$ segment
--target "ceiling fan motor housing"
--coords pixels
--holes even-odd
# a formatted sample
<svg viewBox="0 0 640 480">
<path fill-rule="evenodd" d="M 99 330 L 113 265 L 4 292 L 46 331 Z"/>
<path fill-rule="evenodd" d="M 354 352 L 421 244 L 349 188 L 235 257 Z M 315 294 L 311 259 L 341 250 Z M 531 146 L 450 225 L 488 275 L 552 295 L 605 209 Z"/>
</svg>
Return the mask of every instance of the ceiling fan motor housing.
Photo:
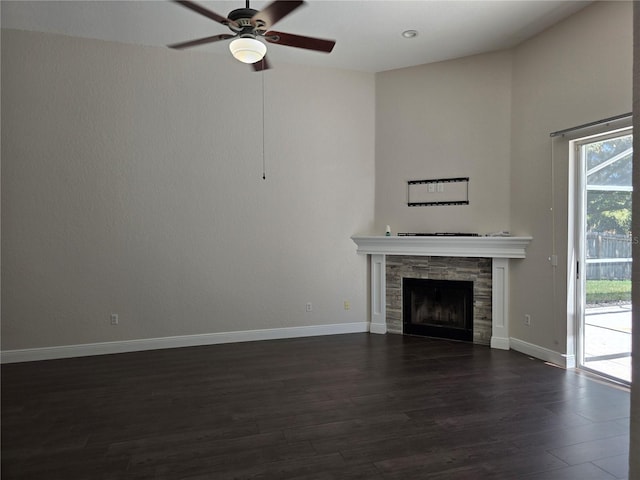
<svg viewBox="0 0 640 480">
<path fill-rule="evenodd" d="M 242 8 L 240 9 L 236 9 L 230 12 L 227 17 L 237 23 L 241 28 L 239 31 L 241 33 L 252 33 L 255 28 L 257 30 L 265 25 L 259 20 L 255 21 L 255 23 L 252 23 L 252 19 L 258 12 L 257 10 L 250 8 Z"/>
</svg>

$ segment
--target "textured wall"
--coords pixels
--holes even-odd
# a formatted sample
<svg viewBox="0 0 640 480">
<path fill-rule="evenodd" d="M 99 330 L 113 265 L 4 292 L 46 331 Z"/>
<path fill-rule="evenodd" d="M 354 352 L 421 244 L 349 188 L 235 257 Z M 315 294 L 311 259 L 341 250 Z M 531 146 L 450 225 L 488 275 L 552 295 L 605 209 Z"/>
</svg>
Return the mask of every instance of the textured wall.
<svg viewBox="0 0 640 480">
<path fill-rule="evenodd" d="M 262 77 L 230 57 L 25 32 L 2 30 L 2 349 L 13 349 L 235 331 L 357 322 L 366 321 L 366 259 L 356 254 L 350 235 L 370 228 L 373 219 L 374 171 L 374 79 L 373 74 L 278 65 L 264 74 L 265 102 L 264 150 L 268 177 L 262 181 Z M 110 326 L 111 312 L 119 314 L 120 325 Z M 307 301 L 313 304 L 313 312 L 304 312 Z M 349 312 L 342 307 L 346 299 L 352 304 Z"/>
<path fill-rule="evenodd" d="M 574 326 L 575 297 L 567 286 L 574 276 L 566 274 L 576 266 L 569 239 L 571 234 L 569 205 L 573 200 L 569 185 L 576 172 L 570 169 L 568 149 L 560 150 L 557 139 L 552 145 L 550 133 L 631 111 L 632 31 L 632 4 L 628 2 L 596 2 L 516 48 L 514 52 L 511 175 L 511 224 L 514 232 L 530 234 L 533 238 L 524 261 L 512 263 L 511 269 L 510 336 L 561 353 L 573 353 L 574 338 L 568 326 Z M 550 255 L 558 255 L 558 267 L 551 266 Z M 523 320 L 525 314 L 531 315 L 531 326 L 525 326 Z"/>
<path fill-rule="evenodd" d="M 376 76 L 376 204 L 374 233 L 381 234 L 388 223 L 393 231 L 424 232 L 456 231 L 485 233 L 506 229 L 517 235 L 532 235 L 533 241 L 527 250 L 527 259 L 511 264 L 510 334 L 517 339 L 560 353 L 572 353 L 574 339 L 566 327 L 575 321 L 567 271 L 573 260 L 568 256 L 569 231 L 569 175 L 568 154 L 559 152 L 552 161 L 550 132 L 628 112 L 631 108 L 632 25 L 632 2 L 595 2 L 579 12 L 511 50 L 381 73 Z M 407 207 L 406 180 L 470 176 L 469 206 Z M 558 255 L 560 265 L 554 269 L 548 259 L 553 254 Z M 532 315 L 531 327 L 524 327 L 524 314 Z"/>
<path fill-rule="evenodd" d="M 379 73 L 376 77 L 376 233 L 381 234 L 388 223 L 394 232 L 471 232 L 486 233 L 509 229 L 509 201 L 511 86 L 511 52 L 507 51 Z M 407 181 L 451 177 L 469 177 L 469 206 L 407 207 Z"/>
</svg>

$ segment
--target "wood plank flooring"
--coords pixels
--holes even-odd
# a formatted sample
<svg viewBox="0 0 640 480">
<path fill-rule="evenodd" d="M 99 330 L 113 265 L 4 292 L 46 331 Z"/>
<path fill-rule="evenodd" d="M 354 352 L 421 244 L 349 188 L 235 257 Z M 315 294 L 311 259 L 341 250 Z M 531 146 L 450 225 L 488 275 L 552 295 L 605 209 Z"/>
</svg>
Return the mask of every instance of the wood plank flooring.
<svg viewBox="0 0 640 480">
<path fill-rule="evenodd" d="M 562 370 L 512 351 L 501 351 L 471 344 L 396 335 L 353 334 L 163 350 L 6 365 L 2 365 L 2 479 L 179 479 L 192 480 L 215 479 L 342 479 L 449 479 L 596 480 L 628 478 L 629 392 L 576 372 Z"/>
</svg>

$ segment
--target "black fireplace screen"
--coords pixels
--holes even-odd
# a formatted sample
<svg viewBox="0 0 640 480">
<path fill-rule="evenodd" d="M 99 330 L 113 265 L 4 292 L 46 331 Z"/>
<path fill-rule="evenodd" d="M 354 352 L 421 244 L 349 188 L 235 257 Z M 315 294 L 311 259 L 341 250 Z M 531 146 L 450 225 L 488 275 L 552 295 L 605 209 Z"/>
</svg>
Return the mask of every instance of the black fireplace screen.
<svg viewBox="0 0 640 480">
<path fill-rule="evenodd" d="M 403 278 L 403 326 L 405 334 L 428 336 L 458 340 L 473 341 L 473 281 L 420 279 L 416 278 Z"/>
</svg>

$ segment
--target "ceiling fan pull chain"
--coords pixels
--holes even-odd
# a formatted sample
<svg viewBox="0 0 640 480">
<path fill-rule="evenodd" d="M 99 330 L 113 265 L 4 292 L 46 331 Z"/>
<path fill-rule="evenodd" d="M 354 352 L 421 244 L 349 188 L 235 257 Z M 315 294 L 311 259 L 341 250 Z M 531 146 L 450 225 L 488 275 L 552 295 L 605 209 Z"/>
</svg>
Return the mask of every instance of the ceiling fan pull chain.
<svg viewBox="0 0 640 480">
<path fill-rule="evenodd" d="M 263 177 L 262 175 L 263 180 L 266 180 L 266 174 L 265 151 L 265 96 L 264 91 L 265 93 L 264 80 L 264 67 L 261 71 L 262 95 L 262 149 L 263 171 Z M 264 63 L 264 59 L 260 60 L 265 64 Z"/>
</svg>

